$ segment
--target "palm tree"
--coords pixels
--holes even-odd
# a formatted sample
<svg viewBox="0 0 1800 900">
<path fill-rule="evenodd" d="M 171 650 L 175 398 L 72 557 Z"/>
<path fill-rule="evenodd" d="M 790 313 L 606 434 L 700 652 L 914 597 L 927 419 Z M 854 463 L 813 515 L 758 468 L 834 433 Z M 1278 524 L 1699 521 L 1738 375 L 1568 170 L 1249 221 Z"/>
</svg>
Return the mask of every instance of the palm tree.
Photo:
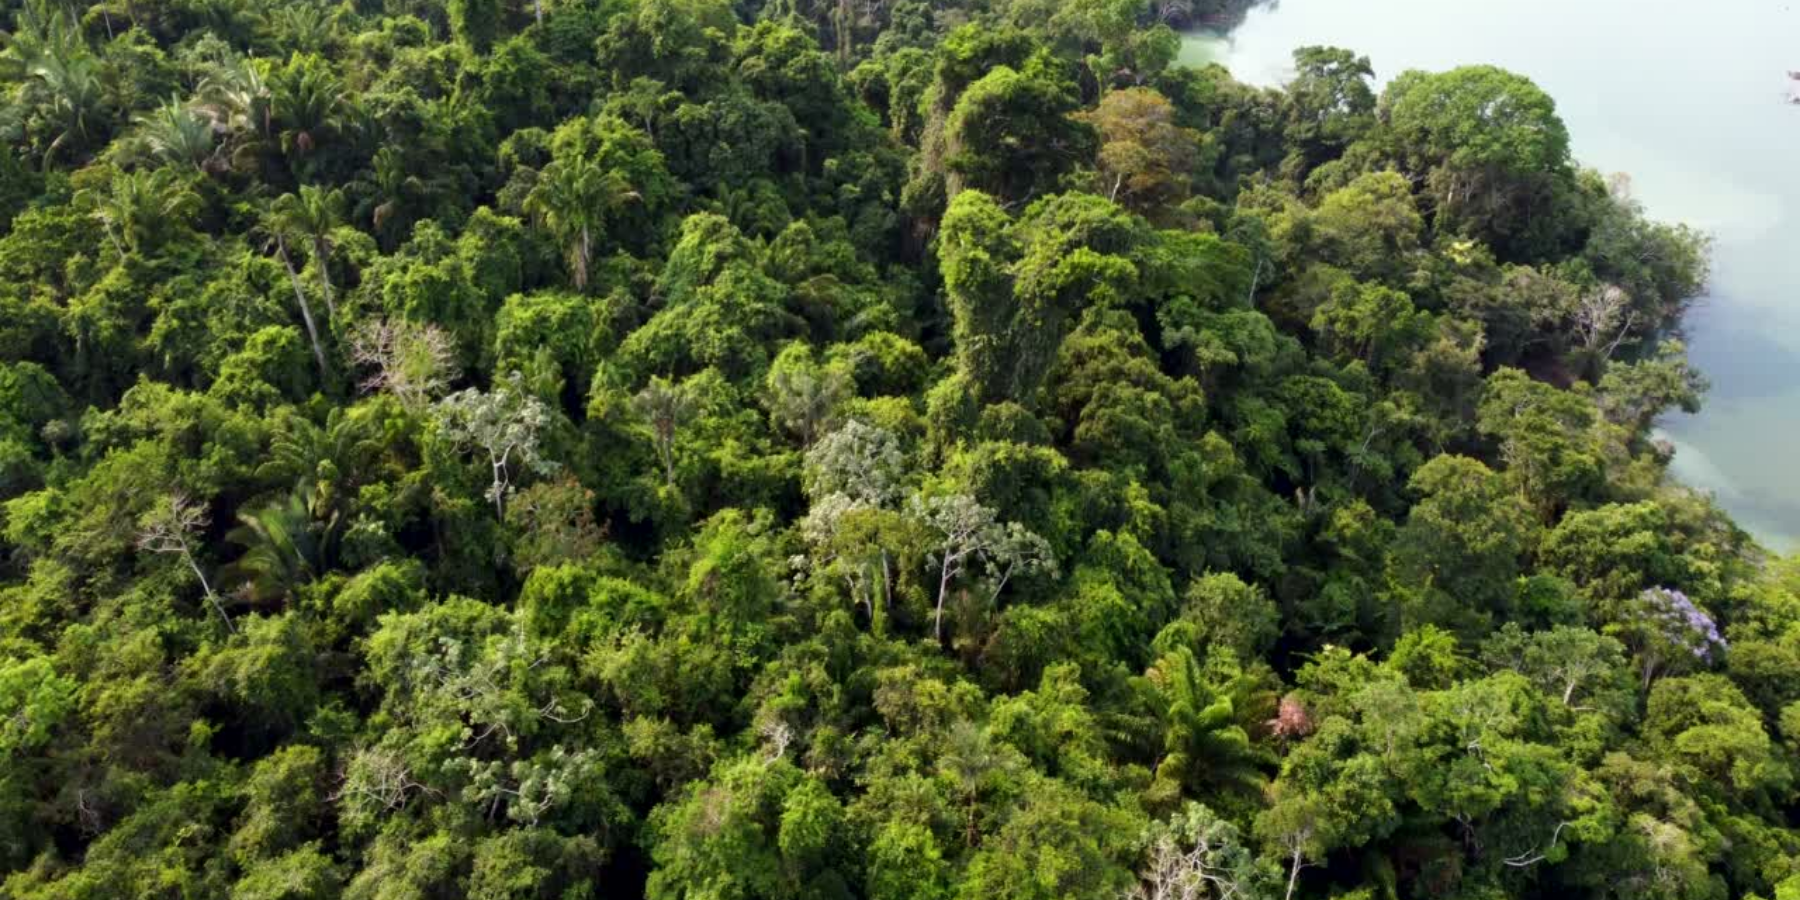
<svg viewBox="0 0 1800 900">
<path fill-rule="evenodd" d="M 692 418 L 698 405 L 690 392 L 683 386 L 660 376 L 654 376 L 646 387 L 633 398 L 634 409 L 650 425 L 654 447 L 664 468 L 667 485 L 673 486 L 675 482 L 674 444 L 679 428 Z"/>
<path fill-rule="evenodd" d="M 39 102 L 48 108 L 49 120 L 56 123 L 60 129 L 44 153 L 46 166 L 59 148 L 74 144 L 85 144 L 89 139 L 89 123 L 105 102 L 98 63 L 86 43 L 74 18 L 50 7 L 47 3 L 27 3 L 18 13 L 13 32 L 0 32 L 0 82 L 28 84 Z"/>
<path fill-rule="evenodd" d="M 89 120 L 102 106 L 103 100 L 98 61 L 84 52 L 70 57 L 52 57 L 41 60 L 31 73 L 46 86 L 50 93 L 52 118 L 60 123 L 61 130 L 45 153 L 46 164 L 64 145 L 85 144 L 89 141 Z"/>
<path fill-rule="evenodd" d="M 294 53 L 286 66 L 271 73 L 269 80 L 274 122 L 280 126 L 279 136 L 283 153 L 303 157 L 308 154 L 329 134 L 339 127 L 346 100 L 340 83 L 323 58 L 316 55 Z"/>
<path fill-rule="evenodd" d="M 304 53 L 324 53 L 337 37 L 338 18 L 334 8 L 321 4 L 299 2 L 275 7 L 268 15 L 266 29 L 276 45 Z"/>
<path fill-rule="evenodd" d="M 307 185 L 300 188 L 298 194 L 288 193 L 276 199 L 270 206 L 270 225 L 281 230 L 291 239 L 309 243 L 318 271 L 329 320 L 336 321 L 334 293 L 329 271 L 330 233 L 344 219 L 344 197 L 341 190 Z"/>
<path fill-rule="evenodd" d="M 136 117 L 144 146 L 151 155 L 166 162 L 190 164 L 203 172 L 216 151 L 213 124 L 207 116 L 186 106 L 174 97 L 151 113 Z"/>
<path fill-rule="evenodd" d="M 198 211 L 199 197 L 169 168 L 115 174 L 106 191 L 84 190 L 77 195 L 78 201 L 89 208 L 91 216 L 101 224 L 104 232 L 122 259 L 130 253 L 153 249 L 170 233 L 172 225 L 185 222 Z"/>
<path fill-rule="evenodd" d="M 966 720 L 956 722 L 943 737 L 940 744 L 941 751 L 936 764 L 938 772 L 950 780 L 964 805 L 965 823 L 965 841 L 969 847 L 974 848 L 979 840 L 978 817 L 980 794 L 996 777 L 1008 775 L 1016 766 L 1016 758 L 1009 756 L 991 740 L 987 730 Z"/>
<path fill-rule="evenodd" d="M 30 76 L 31 68 L 42 58 L 55 55 L 67 55 L 78 38 L 75 30 L 64 16 L 58 15 L 47 3 L 27 2 L 18 10 L 12 32 L 0 30 L 0 78 L 8 82 L 21 82 Z"/>
<path fill-rule="evenodd" d="M 216 123 L 234 132 L 250 132 L 266 139 L 273 135 L 273 95 L 259 61 L 248 57 L 239 57 L 217 74 L 203 78 L 197 91 Z"/>
<path fill-rule="evenodd" d="M 358 204 L 355 217 L 368 219 L 385 248 L 392 248 L 391 234 L 404 231 L 409 206 L 427 191 L 426 183 L 410 170 L 403 154 L 393 147 L 381 147 L 373 156 L 369 173 L 357 179 L 356 186 L 365 196 Z"/>
<path fill-rule="evenodd" d="M 333 558 L 342 521 L 340 513 L 329 508 L 325 494 L 316 487 L 297 486 L 285 497 L 260 509 L 238 512 L 239 525 L 227 534 L 227 539 L 245 548 L 245 552 L 222 573 L 227 583 L 236 585 L 240 596 L 257 603 L 289 598 L 295 589 L 327 571 Z"/>
<path fill-rule="evenodd" d="M 238 57 L 229 61 L 216 73 L 203 77 L 198 87 L 198 108 L 212 119 L 215 128 L 226 133 L 226 155 L 233 169 L 243 172 L 259 171 L 268 152 L 275 144 L 274 117 L 274 96 L 268 82 L 266 61 L 248 57 Z"/>
<path fill-rule="evenodd" d="M 344 505 L 377 464 L 383 446 L 367 418 L 348 414 L 340 407 L 333 407 L 322 426 L 296 411 L 283 415 L 270 446 L 268 458 L 258 468 L 256 474 L 259 479 L 309 484 L 316 493 L 313 506 L 337 512 Z"/>
<path fill-rule="evenodd" d="M 258 229 L 265 237 L 265 250 L 272 249 L 283 265 L 291 284 L 322 379 L 329 378 L 329 372 L 315 320 L 288 248 L 290 231 L 287 223 L 282 216 L 277 215 L 273 204 L 262 213 Z"/>
<path fill-rule="evenodd" d="M 1237 722 L 1238 711 L 1232 695 L 1240 685 L 1227 685 L 1224 691 L 1207 684 L 1194 654 L 1186 648 L 1179 648 L 1159 660 L 1144 675 L 1157 699 L 1163 730 L 1163 758 L 1156 768 L 1155 780 L 1171 791 L 1206 789 L 1249 792 L 1260 791 L 1264 783 L 1263 767 L 1273 763 L 1273 755 L 1252 743 L 1249 733 Z"/>
<path fill-rule="evenodd" d="M 524 203 L 525 209 L 565 247 L 577 290 L 586 288 L 592 256 L 593 232 L 602 226 L 606 217 L 625 203 L 639 196 L 617 172 L 602 170 L 597 162 L 583 159 L 553 160 L 544 167 Z"/>
</svg>

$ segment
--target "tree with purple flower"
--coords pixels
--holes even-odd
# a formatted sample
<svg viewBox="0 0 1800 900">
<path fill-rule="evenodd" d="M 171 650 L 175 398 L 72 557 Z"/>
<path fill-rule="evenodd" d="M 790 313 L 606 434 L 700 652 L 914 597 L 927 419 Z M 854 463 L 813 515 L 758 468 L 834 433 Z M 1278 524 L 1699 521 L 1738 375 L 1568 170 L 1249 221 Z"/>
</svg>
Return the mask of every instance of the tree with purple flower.
<svg viewBox="0 0 1800 900">
<path fill-rule="evenodd" d="M 1647 689 L 1655 677 L 1678 665 L 1711 666 L 1729 645 L 1712 617 L 1679 589 L 1657 586 L 1639 593 L 1633 619 L 1627 626 L 1640 657 L 1643 685 Z"/>
</svg>

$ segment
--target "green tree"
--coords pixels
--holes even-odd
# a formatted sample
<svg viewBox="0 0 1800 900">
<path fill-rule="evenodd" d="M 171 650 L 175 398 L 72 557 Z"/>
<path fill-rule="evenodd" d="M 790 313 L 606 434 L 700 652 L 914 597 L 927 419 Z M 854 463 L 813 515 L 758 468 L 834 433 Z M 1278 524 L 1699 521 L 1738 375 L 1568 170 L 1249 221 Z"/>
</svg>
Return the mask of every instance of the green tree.
<svg viewBox="0 0 1800 900">
<path fill-rule="evenodd" d="M 1497 618 L 1503 621 L 1512 614 L 1515 584 L 1524 559 L 1536 544 L 1539 531 L 1529 512 L 1501 477 L 1476 460 L 1458 456 L 1439 456 L 1416 471 L 1408 485 L 1421 496 L 1395 537 L 1392 560 L 1394 580 L 1408 598 L 1407 619 L 1416 624 L 1431 623 L 1453 628 L 1467 635 L 1482 632 Z"/>
<path fill-rule="evenodd" d="M 602 228 L 609 213 L 637 196 L 618 173 L 603 171 L 596 162 L 553 160 L 539 175 L 537 183 L 525 199 L 525 210 L 564 247 L 576 290 L 583 290 L 587 287 L 596 231 Z"/>
<path fill-rule="evenodd" d="M 1322 46 L 1309 46 L 1296 49 L 1293 54 L 1295 76 L 1286 86 L 1286 140 L 1313 165 L 1327 162 L 1370 131 L 1375 125 L 1376 98 L 1369 84 L 1375 74 L 1369 58 L 1341 48 Z"/>
<path fill-rule="evenodd" d="M 1398 155 L 1413 173 L 1423 176 L 1438 200 L 1439 230 L 1465 229 L 1506 249 L 1526 238 L 1518 221 L 1550 209 L 1552 186 L 1569 176 L 1569 136 L 1552 100 L 1528 79 L 1492 66 L 1466 66 L 1440 74 L 1407 71 L 1390 82 L 1382 100 Z"/>
<path fill-rule="evenodd" d="M 286 211 L 279 210 L 273 204 L 261 211 L 257 229 L 266 239 L 266 248 L 272 248 L 286 272 L 306 329 L 310 345 L 322 379 L 329 379 L 330 373 L 317 324 L 289 249 L 293 233 L 290 227 L 293 223 Z"/>
<path fill-rule="evenodd" d="M 285 242 L 305 243 L 310 248 L 313 265 L 317 268 L 322 295 L 326 304 L 329 323 L 339 321 L 329 266 L 331 231 L 340 225 L 344 216 L 344 197 L 342 191 L 307 185 L 301 187 L 298 193 L 289 193 L 276 198 L 270 205 L 265 222 L 266 228 L 283 236 Z"/>
<path fill-rule="evenodd" d="M 172 98 L 151 113 L 138 116 L 136 120 L 144 146 L 150 155 L 166 163 L 191 165 L 204 172 L 217 153 L 212 121 L 196 110 Z"/>
<path fill-rule="evenodd" d="M 459 41 L 477 53 L 489 53 L 498 37 L 502 26 L 505 8 L 498 0 L 451 0 L 447 7 L 452 32 Z M 536 17 L 541 22 L 541 8 Z"/>
<path fill-rule="evenodd" d="M 675 449 L 679 430 L 695 416 L 698 404 L 684 385 L 658 376 L 652 378 L 643 390 L 633 397 L 632 404 L 637 413 L 649 427 L 650 435 L 663 469 L 666 484 L 672 487 L 675 483 Z"/>
<path fill-rule="evenodd" d="M 141 254 L 153 254 L 172 236 L 180 233 L 199 211 L 199 198 L 172 167 L 114 174 L 107 191 L 91 190 L 80 196 L 122 260 Z"/>
<path fill-rule="evenodd" d="M 1169 799 L 1190 798 L 1221 791 L 1258 793 L 1265 784 L 1263 768 L 1274 762 L 1270 754 L 1255 745 L 1241 724 L 1231 685 L 1221 690 L 1209 684 L 1191 650 L 1181 647 L 1164 656 L 1144 674 L 1145 682 L 1150 686 L 1162 731 L 1162 752 L 1156 766 L 1154 792 Z"/>
<path fill-rule="evenodd" d="M 258 509 L 240 510 L 237 525 L 226 537 L 245 549 L 242 555 L 222 572 L 221 581 L 248 600 L 260 603 L 290 599 L 297 590 L 328 571 L 335 559 L 343 525 L 341 517 L 326 506 L 326 494 L 315 486 L 297 487 L 282 498 Z"/>
<path fill-rule="evenodd" d="M 965 189 L 982 191 L 1011 202 L 1025 202 L 1055 190 L 1059 178 L 1080 162 L 1092 158 L 1097 142 L 1093 127 L 1069 116 L 1078 109 L 1075 91 L 1057 69 L 1056 61 L 1046 53 L 1033 56 L 1021 70 L 999 65 L 971 84 L 960 94 L 946 121 L 948 192 L 952 198 Z"/>
</svg>

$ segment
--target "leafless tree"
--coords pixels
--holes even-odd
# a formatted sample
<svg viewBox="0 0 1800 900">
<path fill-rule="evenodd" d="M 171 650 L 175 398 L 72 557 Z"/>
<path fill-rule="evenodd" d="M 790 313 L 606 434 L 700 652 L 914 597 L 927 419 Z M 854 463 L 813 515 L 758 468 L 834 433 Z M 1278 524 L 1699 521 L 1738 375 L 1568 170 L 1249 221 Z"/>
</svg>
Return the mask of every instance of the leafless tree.
<svg viewBox="0 0 1800 900">
<path fill-rule="evenodd" d="M 1124 900 L 1249 900 L 1266 896 L 1265 886 L 1259 884 L 1254 857 L 1243 844 L 1236 828 L 1200 804 L 1190 803 L 1168 823 L 1155 823 L 1148 832 L 1144 866 L 1138 871 L 1138 882 L 1123 894 Z"/>
<path fill-rule="evenodd" d="M 183 493 L 175 492 L 145 516 L 141 523 L 137 543 L 139 549 L 149 553 L 178 555 L 198 578 L 208 602 L 221 618 L 229 633 L 235 634 L 235 627 L 194 555 L 194 541 L 210 522 L 204 506 L 194 503 Z"/>
<path fill-rule="evenodd" d="M 380 319 L 362 323 L 351 333 L 349 351 L 352 363 L 370 371 L 361 383 L 362 390 L 370 393 L 387 392 L 411 409 L 419 409 L 445 391 L 459 374 L 454 341 L 448 333 L 434 325 L 414 323 L 403 320 Z"/>
<path fill-rule="evenodd" d="M 1181 848 L 1172 837 L 1162 837 L 1151 847 L 1146 868 L 1141 874 L 1142 881 L 1129 896 L 1129 900 L 1231 900 L 1241 895 L 1240 886 L 1214 870 L 1207 860 L 1211 849 L 1203 843 L 1188 849 Z"/>
<path fill-rule="evenodd" d="M 1531 866 L 1548 858 L 1549 852 L 1555 848 L 1562 832 L 1567 826 L 1569 822 L 1559 822 L 1553 832 L 1545 849 L 1541 850 L 1534 848 L 1516 856 L 1506 858 L 1502 861 L 1507 867 L 1521 868 Z"/>
<path fill-rule="evenodd" d="M 368 814 L 379 815 L 401 809 L 416 794 L 429 788 L 415 779 L 410 767 L 399 753 L 381 748 L 367 748 L 357 752 L 347 764 L 340 789 L 328 798 L 333 801 L 349 803 Z"/>
<path fill-rule="evenodd" d="M 1574 324 L 1583 349 L 1598 354 L 1602 361 L 1609 359 L 1629 333 L 1635 323 L 1636 313 L 1629 294 L 1615 285 L 1605 285 L 1582 296 L 1576 306 Z"/>
<path fill-rule="evenodd" d="M 770 764 L 782 758 L 793 741 L 794 735 L 790 725 L 778 718 L 772 718 L 763 722 L 758 729 L 758 734 L 768 743 L 768 755 L 764 762 Z"/>
</svg>

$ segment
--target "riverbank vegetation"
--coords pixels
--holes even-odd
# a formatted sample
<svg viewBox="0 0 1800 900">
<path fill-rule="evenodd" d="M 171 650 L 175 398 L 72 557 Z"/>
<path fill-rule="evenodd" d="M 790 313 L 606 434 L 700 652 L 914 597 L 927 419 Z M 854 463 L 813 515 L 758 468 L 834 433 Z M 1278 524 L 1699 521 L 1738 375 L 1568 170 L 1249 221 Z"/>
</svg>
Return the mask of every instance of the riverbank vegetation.
<svg viewBox="0 0 1800 900">
<path fill-rule="evenodd" d="M 1371 61 L 1339 48 L 1303 48 L 1281 91 L 1173 64 L 1179 39 L 1149 3 L 680 0 L 27 1 L 0 22 L 0 895 L 19 898 L 906 898 L 1703 898 L 1800 896 L 1800 836 L 1792 829 L 1800 730 L 1800 567 L 1768 558 L 1708 501 L 1670 481 L 1652 423 L 1705 390 L 1674 334 L 1707 273 L 1704 239 L 1646 218 L 1623 183 L 1579 166 L 1552 100 L 1524 77 L 1482 65 L 1375 81 Z"/>
</svg>

